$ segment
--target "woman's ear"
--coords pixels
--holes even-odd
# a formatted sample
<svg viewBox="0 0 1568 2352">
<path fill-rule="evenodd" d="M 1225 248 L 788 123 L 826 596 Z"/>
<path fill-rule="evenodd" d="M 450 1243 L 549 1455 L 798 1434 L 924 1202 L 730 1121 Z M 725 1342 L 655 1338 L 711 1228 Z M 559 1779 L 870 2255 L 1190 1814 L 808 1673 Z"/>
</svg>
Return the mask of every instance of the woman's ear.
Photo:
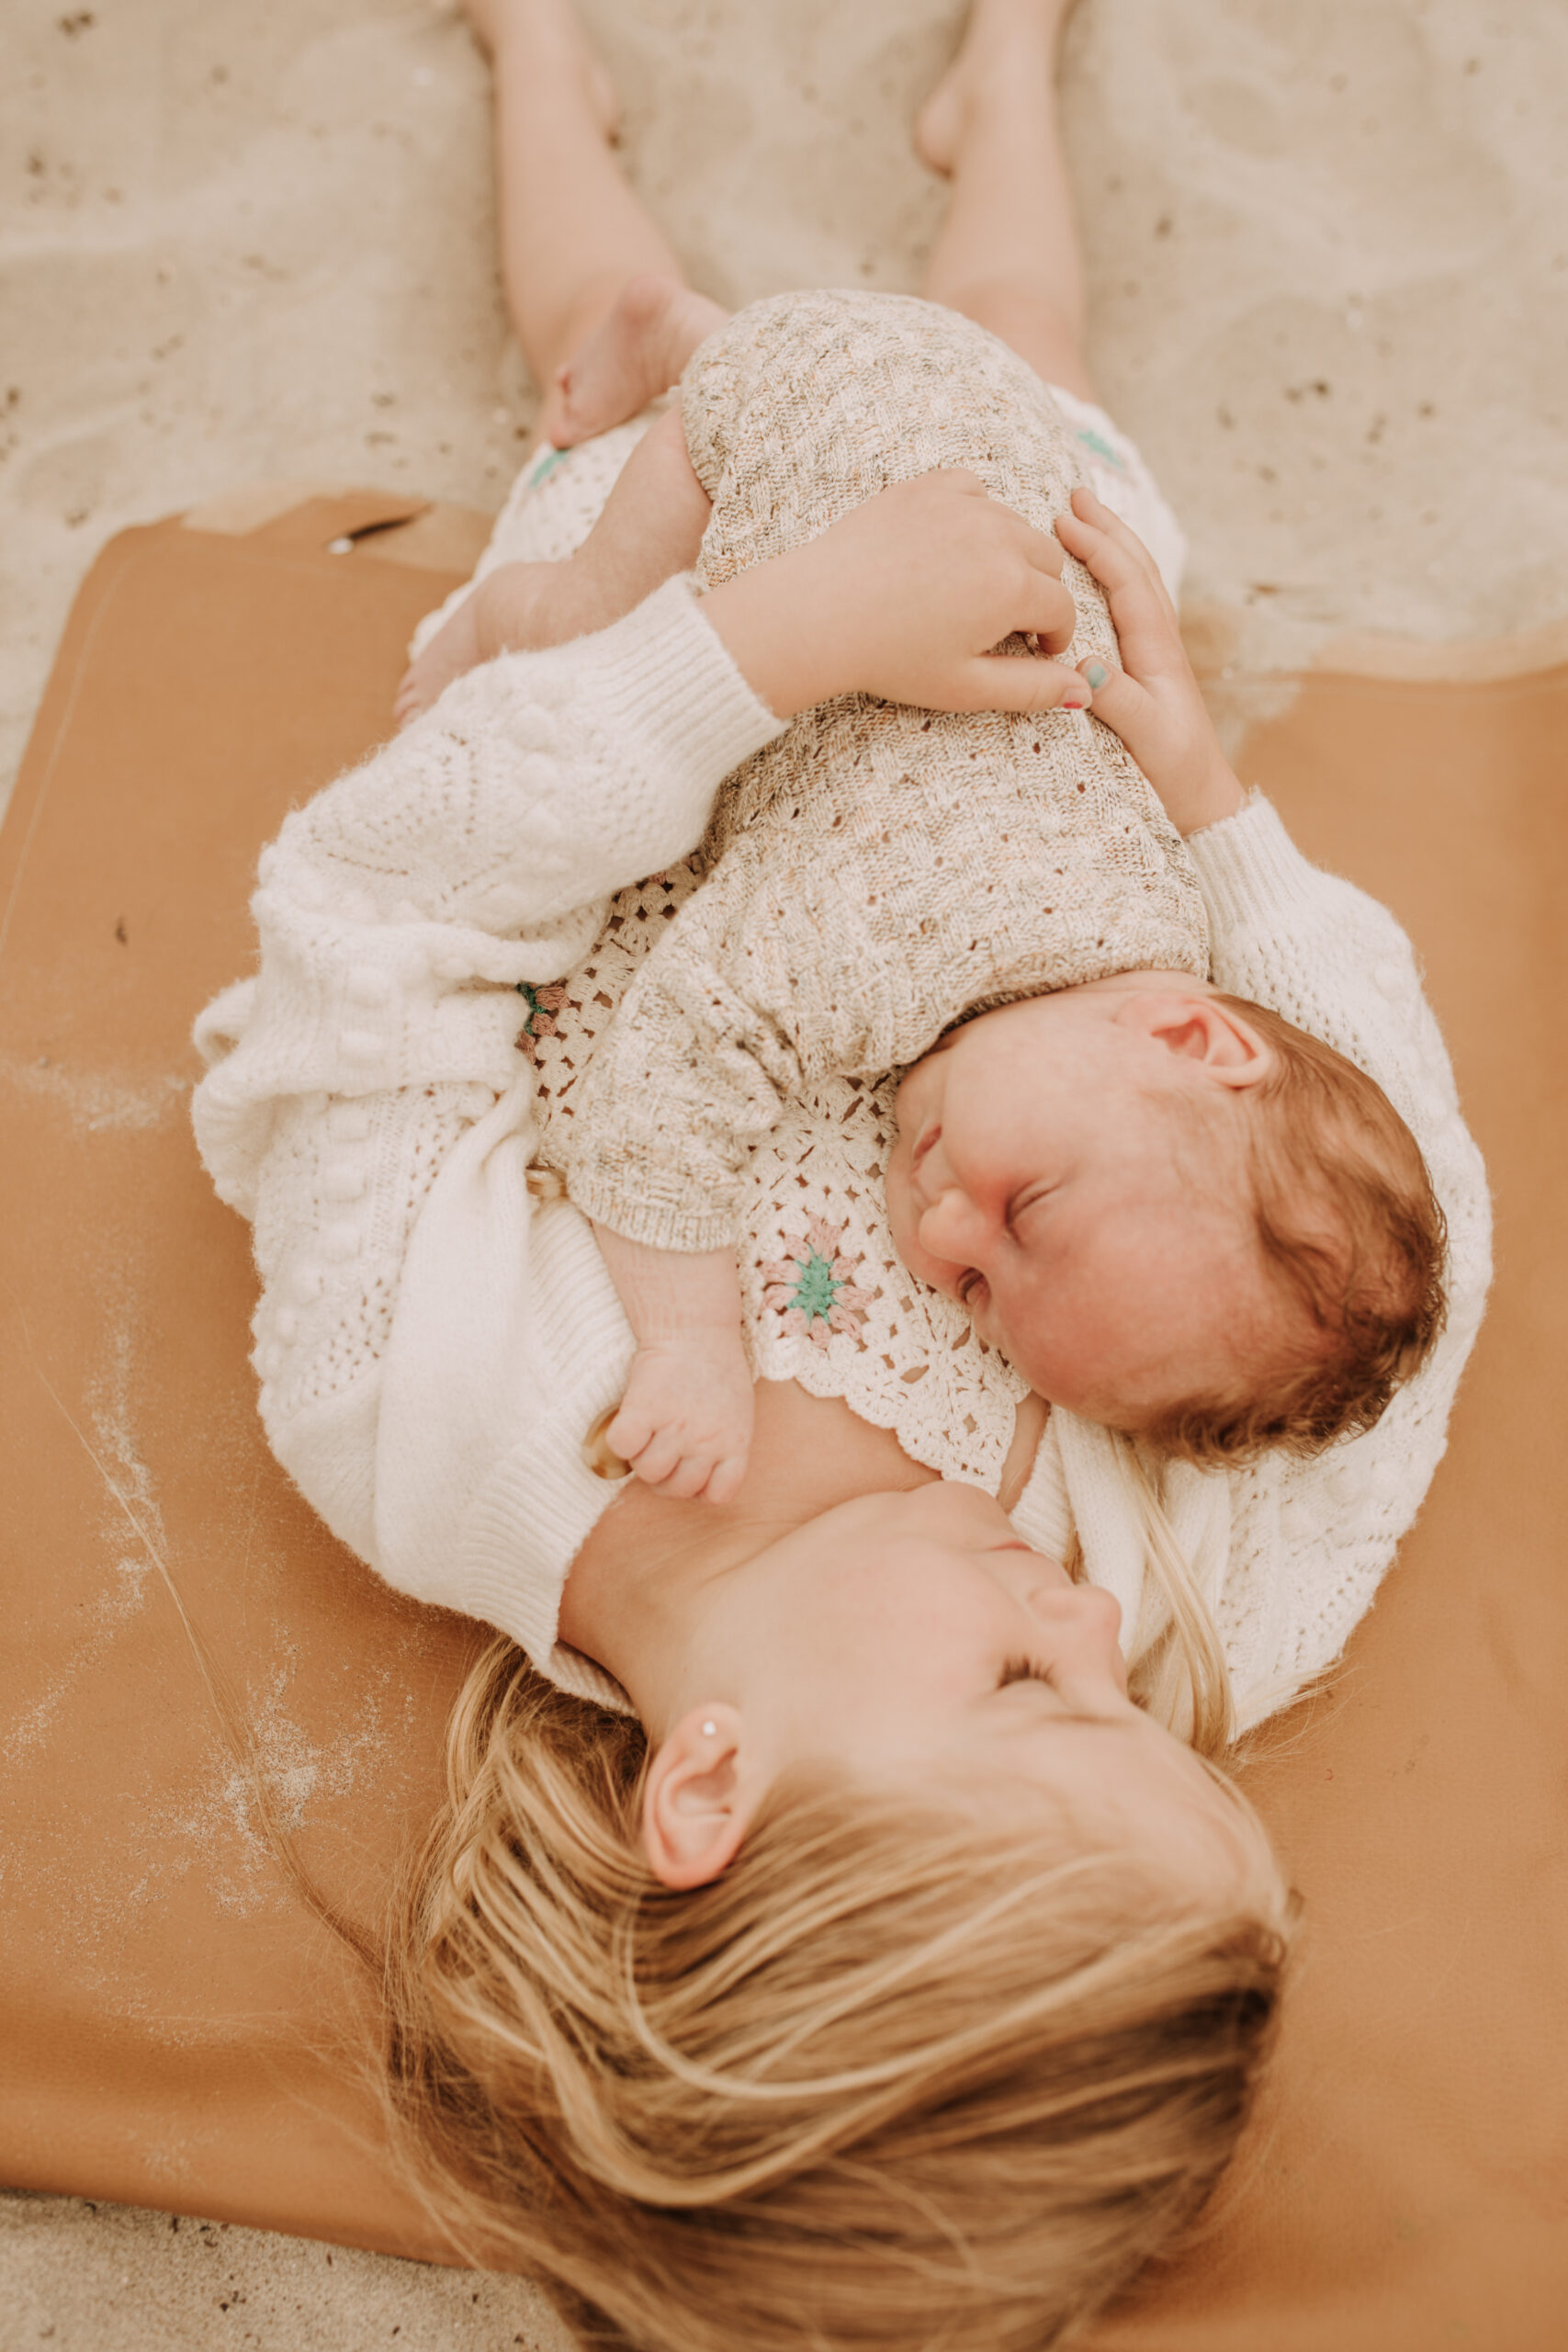
<svg viewBox="0 0 1568 2352">
<path fill-rule="evenodd" d="M 665 1737 L 649 1767 L 642 1802 L 642 1839 L 649 1864 L 661 1883 L 679 1890 L 715 1881 L 737 1853 L 755 1810 L 755 1801 L 742 1760 L 740 1714 L 734 1707 L 714 1704 L 692 1710 Z"/>
<path fill-rule="evenodd" d="M 1177 1056 L 1200 1064 L 1209 1078 L 1230 1090 L 1242 1091 L 1259 1082 L 1273 1071 L 1275 1057 L 1273 1047 L 1256 1027 L 1216 998 L 1197 992 L 1157 990 L 1129 995 L 1117 1009 L 1116 1021 L 1145 1035 Z"/>
</svg>

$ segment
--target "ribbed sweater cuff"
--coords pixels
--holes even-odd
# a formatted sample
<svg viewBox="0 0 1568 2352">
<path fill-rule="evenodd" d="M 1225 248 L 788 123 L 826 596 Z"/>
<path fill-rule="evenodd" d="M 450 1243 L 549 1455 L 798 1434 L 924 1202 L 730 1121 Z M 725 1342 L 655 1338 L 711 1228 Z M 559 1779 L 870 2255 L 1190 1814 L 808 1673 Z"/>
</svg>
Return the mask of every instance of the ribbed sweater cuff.
<svg viewBox="0 0 1568 2352">
<path fill-rule="evenodd" d="M 637 610 L 592 642 L 602 683 L 596 698 L 607 719 L 622 724 L 645 749 L 649 763 L 670 771 L 678 790 L 705 805 L 712 792 L 743 760 L 784 731 L 785 724 L 754 694 L 704 615 L 686 578 L 667 582 Z"/>
<path fill-rule="evenodd" d="M 552 1408 L 532 1419 L 527 1432 L 493 1467 L 465 1513 L 451 1581 L 457 1607 L 503 1629 L 551 1679 L 604 1704 L 625 1708 L 625 1696 L 614 1679 L 557 1642 L 561 1593 L 574 1558 L 600 1516 L 620 1491 L 620 1482 L 602 1480 L 584 1463 L 581 1443 L 595 1419 L 620 1399 L 629 1370 L 633 1341 L 607 1270 L 585 1223 L 565 1208 L 536 1215 L 533 1268 L 539 1363 L 551 1369 L 540 1385 Z"/>
<path fill-rule="evenodd" d="M 613 1182 L 574 1160 L 568 1176 L 572 1204 L 595 1223 L 627 1240 L 653 1249 L 682 1254 L 701 1253 L 734 1246 L 739 1237 L 734 1214 L 707 1204 L 698 1206 L 630 1197 Z"/>
<path fill-rule="evenodd" d="M 1243 811 L 1188 837 L 1204 900 L 1216 932 L 1222 933 L 1241 928 L 1272 930 L 1277 917 L 1298 911 L 1317 899 L 1322 877 L 1297 849 L 1276 811 L 1261 793 L 1255 792 Z"/>
</svg>

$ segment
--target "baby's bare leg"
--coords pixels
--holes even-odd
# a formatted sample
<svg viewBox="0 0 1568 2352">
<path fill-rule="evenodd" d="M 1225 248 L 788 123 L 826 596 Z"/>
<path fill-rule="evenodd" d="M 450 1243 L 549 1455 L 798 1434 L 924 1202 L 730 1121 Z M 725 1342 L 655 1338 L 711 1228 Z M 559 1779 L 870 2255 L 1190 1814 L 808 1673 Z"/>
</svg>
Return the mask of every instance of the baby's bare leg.
<svg viewBox="0 0 1568 2352">
<path fill-rule="evenodd" d="M 557 376 L 561 407 L 551 435 L 558 447 L 569 447 L 631 418 L 677 381 L 696 346 L 729 315 L 718 305 L 677 280 L 646 275 L 630 280 L 608 313 Z"/>
<path fill-rule="evenodd" d="M 632 609 L 667 580 L 695 564 L 712 506 L 691 464 L 679 408 L 672 408 L 644 435 L 619 475 L 603 510 L 570 570 L 581 570 L 595 617 L 591 626 L 600 628 Z"/>
<path fill-rule="evenodd" d="M 952 177 L 952 201 L 927 267 L 922 294 L 974 319 L 1007 343 L 1046 380 L 1090 400 L 1096 395 L 1083 350 L 1084 291 L 1073 201 L 1061 143 L 1055 74 L 1062 34 L 1075 0 L 976 0 L 955 62 L 920 112 L 915 131 L 916 148 L 929 166 Z"/>
<path fill-rule="evenodd" d="M 547 439 L 559 420 L 556 372 L 606 314 L 629 279 L 652 275 L 679 282 L 681 266 L 665 238 L 632 194 L 611 150 L 618 114 L 614 91 L 581 30 L 570 0 L 464 0 L 465 10 L 493 66 L 501 259 L 509 312 L 524 353 L 545 398 L 538 425 Z"/>
</svg>

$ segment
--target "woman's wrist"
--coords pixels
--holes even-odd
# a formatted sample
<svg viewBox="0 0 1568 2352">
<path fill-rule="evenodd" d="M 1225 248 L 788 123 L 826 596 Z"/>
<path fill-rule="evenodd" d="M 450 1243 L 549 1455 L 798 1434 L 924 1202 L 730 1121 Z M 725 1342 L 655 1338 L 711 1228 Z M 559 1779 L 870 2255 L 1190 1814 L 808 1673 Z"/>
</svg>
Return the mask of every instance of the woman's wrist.
<svg viewBox="0 0 1568 2352">
<path fill-rule="evenodd" d="M 1247 804 L 1247 791 L 1226 762 L 1217 755 L 1212 766 L 1191 790 L 1182 794 L 1176 806 L 1167 808 L 1184 839 L 1240 813 Z"/>
<path fill-rule="evenodd" d="M 843 678 L 842 650 L 821 604 L 805 594 L 804 548 L 756 567 L 705 595 L 701 609 L 751 691 L 782 720 L 844 691 L 854 682 Z"/>
</svg>

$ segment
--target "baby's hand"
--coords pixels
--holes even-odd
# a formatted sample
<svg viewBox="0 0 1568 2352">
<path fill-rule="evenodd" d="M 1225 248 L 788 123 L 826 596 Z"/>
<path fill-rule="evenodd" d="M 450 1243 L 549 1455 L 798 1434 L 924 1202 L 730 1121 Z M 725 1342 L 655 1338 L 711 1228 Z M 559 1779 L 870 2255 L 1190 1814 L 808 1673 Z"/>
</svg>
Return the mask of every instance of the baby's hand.
<svg viewBox="0 0 1568 2352">
<path fill-rule="evenodd" d="M 1176 612 L 1151 556 L 1136 535 L 1090 492 L 1079 489 L 1072 496 L 1072 512 L 1057 518 L 1057 537 L 1106 590 L 1123 665 L 1120 671 L 1095 656 L 1080 662 L 1077 668 L 1093 691 L 1091 711 L 1118 735 L 1154 788 L 1178 829 L 1184 836 L 1239 811 L 1247 796 L 1224 757 L 1182 644 Z"/>
<path fill-rule="evenodd" d="M 606 1431 L 607 1443 L 629 1464 L 635 1475 L 665 1496 L 682 1499 L 703 1498 L 717 1505 L 732 1500 L 741 1486 L 749 1454 L 753 1419 L 752 1377 L 738 1329 L 728 1336 L 701 1331 L 640 1343 L 618 1414 Z"/>
<path fill-rule="evenodd" d="M 596 1224 L 595 1235 L 638 1345 L 618 1415 L 605 1431 L 606 1441 L 640 1478 L 668 1498 L 727 1503 L 738 1493 L 746 1469 L 753 1421 L 752 1377 L 742 1342 L 739 1283 L 733 1251 L 679 1253 L 647 1248 Z"/>
</svg>

